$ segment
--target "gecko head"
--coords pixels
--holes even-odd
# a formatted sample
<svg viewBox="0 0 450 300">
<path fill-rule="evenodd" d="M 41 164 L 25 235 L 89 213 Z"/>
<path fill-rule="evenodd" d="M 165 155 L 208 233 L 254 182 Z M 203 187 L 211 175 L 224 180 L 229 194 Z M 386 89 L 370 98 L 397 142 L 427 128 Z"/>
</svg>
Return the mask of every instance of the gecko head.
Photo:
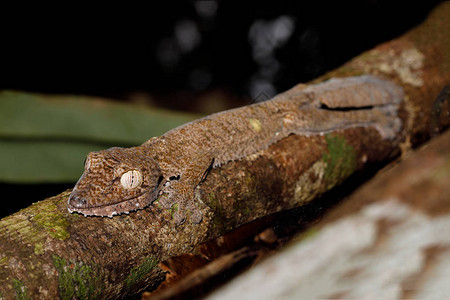
<svg viewBox="0 0 450 300">
<path fill-rule="evenodd" d="M 146 149 L 141 147 L 136 147 L 132 148 L 112 148 L 96 152 L 90 152 L 86 159 L 84 172 L 76 184 L 68 200 L 68 208 L 69 212 L 76 212 L 86 215 L 107 216 L 111 217 L 114 215 L 128 212 L 146 207 L 156 199 L 162 179 L 162 174 L 158 164 L 151 157 Z"/>
</svg>

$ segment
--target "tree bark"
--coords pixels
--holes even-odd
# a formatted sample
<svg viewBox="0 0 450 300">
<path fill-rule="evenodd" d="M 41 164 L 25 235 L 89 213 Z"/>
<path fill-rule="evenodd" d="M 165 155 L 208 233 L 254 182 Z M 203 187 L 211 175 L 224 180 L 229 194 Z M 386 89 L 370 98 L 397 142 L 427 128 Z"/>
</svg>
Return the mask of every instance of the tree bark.
<svg viewBox="0 0 450 300">
<path fill-rule="evenodd" d="M 322 220 L 295 239 L 284 249 L 215 291 L 208 299 L 390 299 L 445 299 L 450 292 L 448 281 L 450 270 L 450 240 L 448 232 L 450 225 L 450 133 L 448 129 L 444 134 L 435 138 L 394 166 L 390 166 L 382 170 L 371 180 L 355 192 Z M 264 274 L 270 274 L 270 281 Z"/>
<path fill-rule="evenodd" d="M 147 209 L 111 218 L 85 217 L 67 212 L 67 199 L 70 191 L 34 204 L 0 221 L 0 297 L 11 298 L 17 296 L 43 298 L 117 298 L 136 293 L 145 288 L 157 286 L 165 275 L 157 263 L 170 257 L 194 251 L 200 243 L 224 233 L 237 226 L 271 213 L 299 206 L 338 184 L 354 172 L 367 166 L 391 159 L 403 150 L 429 139 L 431 126 L 446 128 L 450 125 L 450 109 L 448 101 L 442 103 L 439 110 L 432 110 L 433 102 L 444 86 L 450 82 L 449 16 L 450 4 L 442 3 L 422 25 L 399 38 L 376 47 L 315 81 L 318 82 L 334 77 L 344 77 L 365 74 L 373 74 L 387 78 L 404 88 L 405 94 L 399 113 L 404 129 L 393 141 L 383 140 L 374 128 L 347 129 L 329 135 L 308 137 L 292 135 L 271 146 L 266 150 L 240 161 L 232 162 L 211 171 L 197 196 L 205 205 L 203 221 L 199 224 L 186 223 L 177 227 L 172 220 L 171 212 L 151 205 Z"/>
</svg>

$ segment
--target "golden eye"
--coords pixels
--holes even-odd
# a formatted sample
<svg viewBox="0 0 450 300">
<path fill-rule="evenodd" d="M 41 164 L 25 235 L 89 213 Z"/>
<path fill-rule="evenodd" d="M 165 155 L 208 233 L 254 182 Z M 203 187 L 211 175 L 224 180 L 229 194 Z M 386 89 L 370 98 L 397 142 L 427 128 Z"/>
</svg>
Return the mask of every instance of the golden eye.
<svg viewBox="0 0 450 300">
<path fill-rule="evenodd" d="M 142 182 L 142 175 L 140 171 L 136 170 L 132 170 L 125 173 L 121 176 L 120 182 L 122 186 L 126 189 L 133 189 L 139 187 Z"/>
</svg>

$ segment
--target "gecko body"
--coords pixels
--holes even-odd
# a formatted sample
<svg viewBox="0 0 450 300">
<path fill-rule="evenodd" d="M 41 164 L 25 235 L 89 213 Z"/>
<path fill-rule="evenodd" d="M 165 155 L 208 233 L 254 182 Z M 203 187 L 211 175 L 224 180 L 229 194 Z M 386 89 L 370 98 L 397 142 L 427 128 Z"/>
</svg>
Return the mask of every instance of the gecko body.
<svg viewBox="0 0 450 300">
<path fill-rule="evenodd" d="M 70 212 L 76 212 L 86 215 L 111 216 L 145 208 L 159 197 L 159 202 L 163 208 L 170 208 L 177 204 L 174 220 L 177 224 L 184 223 L 187 215 L 194 224 L 202 221 L 202 215 L 194 196 L 194 189 L 199 186 L 210 168 L 219 166 L 234 160 L 238 160 L 268 148 L 272 144 L 291 134 L 306 135 L 322 134 L 346 128 L 374 126 L 384 139 L 394 139 L 402 124 L 397 116 L 397 108 L 403 97 L 403 90 L 391 82 L 369 75 L 332 80 L 312 86 L 295 88 L 277 96 L 272 100 L 214 114 L 191 122 L 176 128 L 159 137 L 155 137 L 139 146 L 130 148 L 113 148 L 88 154 L 84 172 L 75 186 L 68 200 L 68 208 Z"/>
</svg>

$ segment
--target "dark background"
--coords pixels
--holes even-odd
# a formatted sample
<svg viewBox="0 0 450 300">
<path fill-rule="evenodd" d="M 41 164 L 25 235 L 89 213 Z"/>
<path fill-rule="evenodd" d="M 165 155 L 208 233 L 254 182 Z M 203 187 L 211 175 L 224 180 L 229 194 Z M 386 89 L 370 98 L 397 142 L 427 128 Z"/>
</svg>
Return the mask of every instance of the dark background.
<svg viewBox="0 0 450 300">
<path fill-rule="evenodd" d="M 421 22 L 439 1 L 292 1 L 285 3 L 278 1 L 239 2 L 221 1 L 152 2 L 143 7 L 53 7 L 47 10 L 37 7 L 23 7 L 13 10 L 4 9 L 0 29 L 0 88 L 45 93 L 96 95 L 126 101 L 145 101 L 154 105 L 175 109 L 206 112 L 266 99 L 301 82 L 305 82 L 341 65 L 348 60 L 382 42 L 395 38 Z M 4 197 L 11 193 L 15 199 L 24 199 L 7 205 L 1 212 L 0 218 L 28 205 L 27 200 L 38 201 L 73 186 L 74 183 L 55 185 L 23 186 L 0 183 Z M 224 103 L 210 107 L 210 103 L 198 102 L 202 95 L 211 95 L 210 99 L 229 99 Z"/>
</svg>

